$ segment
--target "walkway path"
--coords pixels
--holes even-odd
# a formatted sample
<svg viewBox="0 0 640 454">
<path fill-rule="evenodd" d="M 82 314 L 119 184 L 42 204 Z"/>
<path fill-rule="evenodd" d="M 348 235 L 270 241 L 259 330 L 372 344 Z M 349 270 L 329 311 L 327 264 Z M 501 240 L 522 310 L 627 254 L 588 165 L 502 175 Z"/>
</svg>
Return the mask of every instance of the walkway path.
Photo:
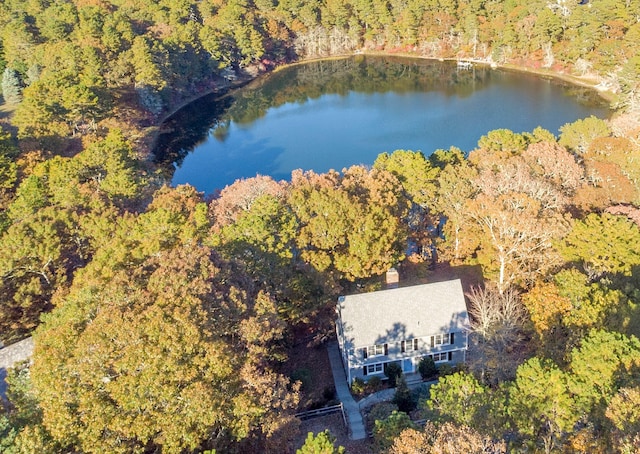
<svg viewBox="0 0 640 454">
<path fill-rule="evenodd" d="M 26 360 L 32 355 L 34 346 L 33 338 L 30 337 L 21 341 L 0 349 L 0 399 L 5 398 L 6 386 L 5 379 L 8 369 L 18 362 Z"/>
<path fill-rule="evenodd" d="M 336 392 L 338 399 L 342 402 L 348 421 L 350 432 L 350 439 L 355 440 L 366 439 L 366 433 L 363 418 L 358 405 L 352 396 L 348 387 L 344 370 L 338 346 L 336 342 L 332 342 L 327 345 L 328 354 L 334 379 Z"/>
<path fill-rule="evenodd" d="M 396 390 L 395 388 L 388 388 L 369 395 L 357 402 L 361 412 L 365 410 L 369 407 L 376 404 L 383 402 L 390 402 L 393 398 L 395 394 Z M 437 379 L 433 381 L 423 382 L 415 382 L 408 385 L 409 389 L 413 390 L 423 386 L 430 386 L 437 383 Z"/>
</svg>

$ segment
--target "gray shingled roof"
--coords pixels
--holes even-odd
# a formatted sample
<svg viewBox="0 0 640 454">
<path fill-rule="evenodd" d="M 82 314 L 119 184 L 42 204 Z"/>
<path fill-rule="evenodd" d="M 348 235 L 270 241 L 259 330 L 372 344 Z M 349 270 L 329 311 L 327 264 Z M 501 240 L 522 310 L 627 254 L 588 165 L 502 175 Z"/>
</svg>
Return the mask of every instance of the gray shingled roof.
<svg viewBox="0 0 640 454">
<path fill-rule="evenodd" d="M 469 323 L 466 305 L 460 279 L 449 281 L 391 289 L 368 293 L 349 295 L 339 298 L 338 307 L 343 326 L 347 348 L 355 348 L 388 342 L 396 342 L 401 340 L 447 332 L 459 332 L 468 329 Z"/>
</svg>

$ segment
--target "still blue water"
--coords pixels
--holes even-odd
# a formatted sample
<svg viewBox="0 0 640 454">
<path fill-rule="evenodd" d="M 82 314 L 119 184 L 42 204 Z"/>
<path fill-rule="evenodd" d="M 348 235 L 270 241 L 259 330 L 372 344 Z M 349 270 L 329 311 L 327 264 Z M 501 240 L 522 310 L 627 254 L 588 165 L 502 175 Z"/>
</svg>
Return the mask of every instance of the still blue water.
<svg viewBox="0 0 640 454">
<path fill-rule="evenodd" d="M 294 169 L 313 170 L 320 173 L 332 169 L 340 170 L 355 164 L 371 165 L 379 153 L 399 149 L 419 150 L 428 155 L 437 149 L 453 146 L 469 151 L 475 148 L 480 137 L 492 129 L 505 128 L 518 132 L 531 131 L 538 125 L 556 134 L 562 125 L 590 115 L 606 117 L 610 114 L 606 105 L 591 91 L 530 75 L 484 68 L 462 71 L 450 63 L 382 58 L 360 58 L 326 62 L 317 62 L 290 68 L 270 76 L 234 93 L 223 102 L 213 99 L 203 99 L 173 119 L 172 134 L 160 141 L 156 154 L 172 161 L 174 170 L 172 184 L 189 183 L 208 194 L 239 179 L 262 174 L 287 180 Z"/>
</svg>

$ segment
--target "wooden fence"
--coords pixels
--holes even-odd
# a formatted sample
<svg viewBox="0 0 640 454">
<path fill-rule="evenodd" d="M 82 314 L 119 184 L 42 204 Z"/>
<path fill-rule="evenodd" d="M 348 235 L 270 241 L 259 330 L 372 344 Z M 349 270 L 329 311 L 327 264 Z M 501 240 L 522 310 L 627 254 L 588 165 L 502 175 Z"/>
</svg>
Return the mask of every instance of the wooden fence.
<svg viewBox="0 0 640 454">
<path fill-rule="evenodd" d="M 335 413 L 339 411 L 343 412 L 343 408 L 342 403 L 336 405 L 302 412 L 295 414 L 295 416 L 301 420 L 305 420 L 323 416 Z"/>
<path fill-rule="evenodd" d="M 306 420 L 331 414 L 341 412 L 345 426 L 348 427 L 346 416 L 344 410 L 343 405 L 341 402 L 340 404 L 308 411 L 302 412 L 295 414 L 296 417 L 301 420 Z"/>
</svg>

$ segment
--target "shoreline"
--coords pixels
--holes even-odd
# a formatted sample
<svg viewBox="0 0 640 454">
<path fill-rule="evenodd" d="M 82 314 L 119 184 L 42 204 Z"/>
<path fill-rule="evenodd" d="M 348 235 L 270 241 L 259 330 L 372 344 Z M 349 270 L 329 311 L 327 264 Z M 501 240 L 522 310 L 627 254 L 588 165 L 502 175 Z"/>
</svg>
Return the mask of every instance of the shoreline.
<svg viewBox="0 0 640 454">
<path fill-rule="evenodd" d="M 303 59 L 276 66 L 272 69 L 260 73 L 255 76 L 245 75 L 223 87 L 217 87 L 199 94 L 186 98 L 161 116 L 155 124 L 145 128 L 143 135 L 145 139 L 143 143 L 147 144 L 143 153 L 152 161 L 156 158 L 153 151 L 162 132 L 162 125 L 175 114 L 190 104 L 200 99 L 213 94 L 220 94 L 214 99 L 217 101 L 237 90 L 266 77 L 292 67 L 303 65 L 309 62 L 338 60 L 361 56 L 392 57 L 438 61 L 448 61 L 452 62 L 463 61 L 496 69 L 531 74 L 535 76 L 548 78 L 578 86 L 593 89 L 605 102 L 612 103 L 616 94 L 609 90 L 598 88 L 599 82 L 591 78 L 577 76 L 543 68 L 534 68 L 512 64 L 499 64 L 479 59 L 466 59 L 429 57 L 405 52 L 365 51 L 361 50 L 351 53 Z"/>
<path fill-rule="evenodd" d="M 600 82 L 585 76 L 577 76 L 548 69 L 541 69 L 522 67 L 514 65 L 497 66 L 502 69 L 533 74 L 537 76 L 550 78 L 560 80 L 567 83 L 578 86 L 592 89 L 598 93 L 601 98 L 610 103 L 614 101 L 617 95 L 609 89 L 599 88 Z"/>
<path fill-rule="evenodd" d="M 609 90 L 598 88 L 599 82 L 590 77 L 573 75 L 547 68 L 536 68 L 514 64 L 500 64 L 481 59 L 467 58 L 456 58 L 450 57 L 444 58 L 424 56 L 410 53 L 402 52 L 394 53 L 379 51 L 360 51 L 362 52 L 352 54 L 352 56 L 361 55 L 380 56 L 410 58 L 438 61 L 449 61 L 453 62 L 462 61 L 489 67 L 493 69 L 498 69 L 530 74 L 534 75 L 559 80 L 574 85 L 592 89 L 598 93 L 601 98 L 610 103 L 615 99 L 615 93 Z"/>
<path fill-rule="evenodd" d="M 215 99 L 217 101 L 232 92 L 247 85 L 263 75 L 271 73 L 269 72 L 264 72 L 255 77 L 249 77 L 239 78 L 234 82 L 230 82 L 226 85 L 221 85 L 206 91 L 188 97 L 178 103 L 161 116 L 154 124 L 143 129 L 142 134 L 145 149 L 141 150 L 148 158 L 147 160 L 153 161 L 155 158 L 153 151 L 157 143 L 159 136 L 162 132 L 162 125 L 178 112 L 192 103 L 200 99 L 210 95 L 219 94 Z"/>
</svg>

